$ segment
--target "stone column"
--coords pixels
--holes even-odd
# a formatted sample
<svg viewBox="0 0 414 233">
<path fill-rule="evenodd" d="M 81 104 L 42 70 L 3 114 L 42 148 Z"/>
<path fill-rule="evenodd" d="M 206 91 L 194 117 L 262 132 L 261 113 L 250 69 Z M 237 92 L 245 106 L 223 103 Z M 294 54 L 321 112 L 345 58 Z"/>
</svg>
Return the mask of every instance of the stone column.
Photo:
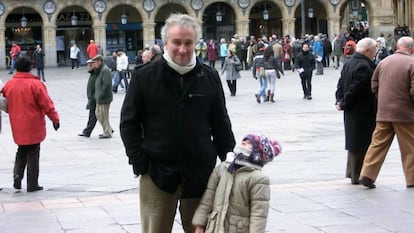
<svg viewBox="0 0 414 233">
<path fill-rule="evenodd" d="M 339 16 L 331 16 L 329 17 L 328 18 L 328 36 L 332 41 L 333 39 L 333 35 L 335 34 L 339 34 L 342 32 L 338 30 L 341 30 L 340 25 L 340 21 L 341 17 Z"/>
<path fill-rule="evenodd" d="M 154 45 L 155 41 L 155 29 L 156 23 L 150 22 L 145 22 L 147 23 L 142 23 L 143 31 L 143 46 L 147 45 L 148 44 L 150 46 Z"/>
<path fill-rule="evenodd" d="M 44 58 L 45 63 L 45 67 L 57 67 L 57 61 L 56 40 L 56 26 L 54 25 L 46 25 L 44 26 L 43 27 L 43 47 L 45 54 L 45 60 Z"/>
<path fill-rule="evenodd" d="M 282 21 L 282 35 L 279 35 L 280 38 L 284 37 L 285 35 L 289 35 L 295 37 L 295 18 L 290 17 L 288 18 L 284 18 L 280 21 Z"/>
<path fill-rule="evenodd" d="M 6 47 L 5 34 L 5 30 L 6 28 L 2 26 L 1 28 L 0 26 L 0 35 L 4 35 L 2 36 L 0 36 L 0 69 L 6 69 L 6 62 L 9 60 L 6 60 Z"/>
<path fill-rule="evenodd" d="M 235 21 L 236 25 L 236 33 L 240 36 L 249 36 L 249 28 L 250 20 L 240 19 L 242 20 L 237 20 Z"/>
<path fill-rule="evenodd" d="M 106 53 L 106 25 L 104 24 L 98 24 L 100 25 L 95 25 L 93 26 L 94 32 L 94 39 L 96 44 L 100 46 L 103 52 L 103 55 L 107 54 Z"/>
<path fill-rule="evenodd" d="M 370 17 L 371 21 L 370 22 L 370 30 L 369 28 L 370 37 L 374 38 L 379 37 L 380 33 L 384 33 L 385 36 L 389 33 L 393 34 L 395 26 L 394 23 L 394 16 L 392 15 L 375 15 Z"/>
</svg>

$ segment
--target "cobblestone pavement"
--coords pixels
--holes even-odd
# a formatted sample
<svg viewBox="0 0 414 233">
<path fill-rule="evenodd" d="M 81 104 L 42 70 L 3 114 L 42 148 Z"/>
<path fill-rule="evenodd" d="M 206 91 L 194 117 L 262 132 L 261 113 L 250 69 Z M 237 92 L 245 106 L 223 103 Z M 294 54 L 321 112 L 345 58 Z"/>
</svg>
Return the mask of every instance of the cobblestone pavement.
<svg viewBox="0 0 414 233">
<path fill-rule="evenodd" d="M 258 82 L 252 78 L 251 71 L 242 71 L 242 79 L 238 80 L 236 97 L 231 97 L 224 81 L 223 83 L 229 111 L 237 141 L 248 132 L 264 133 L 279 140 L 284 148 L 282 154 L 264 168 L 264 172 L 271 178 L 271 205 L 266 232 L 311 233 L 321 232 L 338 233 L 362 233 L 413 232 L 414 202 L 414 189 L 406 189 L 397 144 L 393 144 L 376 183 L 378 188 L 370 190 L 358 185 L 351 185 L 348 179 L 344 179 L 346 158 L 341 111 L 337 112 L 334 107 L 334 94 L 339 74 L 338 70 L 327 68 L 324 75 L 313 75 L 313 100 L 303 100 L 299 79 L 296 73 L 289 71 L 276 83 L 275 103 L 256 104 L 254 94 L 258 88 Z M 127 162 L 118 128 L 120 108 L 125 94 L 121 91 L 116 94 L 110 110 L 110 121 L 115 131 L 113 139 L 97 139 L 102 130 L 98 123 L 90 139 L 77 136 L 86 124 L 88 113 L 85 109 L 87 73 L 85 68 L 76 70 L 64 67 L 46 69 L 46 84 L 61 118 L 61 128 L 55 132 L 50 121 L 47 121 L 48 134 L 41 146 L 40 173 L 39 183 L 45 187 L 45 191 L 26 193 L 24 179 L 21 193 L 14 190 L 12 184 L 12 169 L 17 146 L 13 143 L 7 114 L 3 114 L 3 130 L 0 136 L 0 185 L 3 189 L 0 193 L 0 233 L 110 233 L 141 232 L 138 195 L 138 180 L 133 177 L 131 168 Z M 5 70 L 0 70 L 0 80 L 5 81 L 10 77 Z M 173 232 L 183 232 L 177 216 Z"/>
</svg>

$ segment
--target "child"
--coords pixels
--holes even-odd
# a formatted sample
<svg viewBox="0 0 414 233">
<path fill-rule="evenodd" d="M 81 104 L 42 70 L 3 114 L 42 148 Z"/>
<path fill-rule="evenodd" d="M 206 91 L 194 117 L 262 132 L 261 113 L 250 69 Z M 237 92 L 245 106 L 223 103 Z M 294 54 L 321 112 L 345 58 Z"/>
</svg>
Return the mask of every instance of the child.
<svg viewBox="0 0 414 233">
<path fill-rule="evenodd" d="M 227 153 L 227 160 L 215 168 L 210 176 L 207 188 L 193 217 L 192 222 L 196 229 L 195 233 L 230 233 L 234 232 L 265 233 L 270 197 L 269 178 L 260 171 L 264 165 L 270 161 L 281 152 L 281 147 L 279 143 L 263 135 L 248 134 L 243 139 L 240 145 L 236 146 L 233 152 Z"/>
</svg>

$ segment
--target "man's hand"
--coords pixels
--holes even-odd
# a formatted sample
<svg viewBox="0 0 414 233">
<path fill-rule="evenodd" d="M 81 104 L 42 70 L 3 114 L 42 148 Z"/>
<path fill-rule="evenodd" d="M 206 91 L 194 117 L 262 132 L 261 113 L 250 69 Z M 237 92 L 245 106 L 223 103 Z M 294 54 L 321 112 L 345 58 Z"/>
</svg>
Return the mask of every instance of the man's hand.
<svg viewBox="0 0 414 233">
<path fill-rule="evenodd" d="M 53 123 L 53 127 L 55 130 L 56 131 L 60 128 L 60 124 L 58 121 L 57 123 Z"/>
<path fill-rule="evenodd" d="M 204 228 L 201 226 L 196 226 L 195 233 L 204 233 Z"/>
<path fill-rule="evenodd" d="M 138 170 L 138 166 L 137 165 L 139 164 L 132 164 L 133 170 L 133 172 L 136 177 L 137 178 L 140 174 L 140 172 Z"/>
</svg>

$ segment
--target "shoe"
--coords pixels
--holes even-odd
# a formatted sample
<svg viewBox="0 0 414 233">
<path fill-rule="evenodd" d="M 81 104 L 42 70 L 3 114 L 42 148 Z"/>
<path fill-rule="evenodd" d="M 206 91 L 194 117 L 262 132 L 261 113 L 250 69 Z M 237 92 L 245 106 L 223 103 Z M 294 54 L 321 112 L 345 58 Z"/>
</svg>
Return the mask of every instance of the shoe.
<svg viewBox="0 0 414 233">
<path fill-rule="evenodd" d="M 10 74 L 14 74 L 11 72 L 7 73 Z"/>
<path fill-rule="evenodd" d="M 376 188 L 376 185 L 374 184 L 374 180 L 371 179 L 367 177 L 364 176 L 360 177 L 359 182 L 359 183 L 365 186 L 366 187 L 371 188 L 369 189 Z"/>
<path fill-rule="evenodd" d="M 79 133 L 78 136 L 85 137 L 90 137 L 90 135 L 87 135 L 83 133 Z"/>
<path fill-rule="evenodd" d="M 27 189 L 27 192 L 31 192 L 40 191 L 44 189 L 42 186 L 38 186 L 32 189 Z"/>
<path fill-rule="evenodd" d="M 414 185 L 406 185 L 407 188 L 414 188 Z"/>
<path fill-rule="evenodd" d="M 309 96 L 305 95 L 304 94 L 303 99 L 307 99 L 307 97 Z"/>
<path fill-rule="evenodd" d="M 259 103 L 260 105 L 261 101 L 260 96 L 257 94 L 255 94 L 256 99 L 257 103 Z"/>
<path fill-rule="evenodd" d="M 20 190 L 21 188 L 21 177 L 20 179 L 19 175 L 15 175 L 14 177 L 14 181 L 13 186 L 14 188 Z"/>
<path fill-rule="evenodd" d="M 99 137 L 99 139 L 103 139 L 112 138 L 112 137 L 113 136 L 109 135 L 100 134 Z"/>
<path fill-rule="evenodd" d="M 310 96 L 307 96 L 307 100 L 312 100 L 312 96 L 308 95 Z"/>
</svg>

